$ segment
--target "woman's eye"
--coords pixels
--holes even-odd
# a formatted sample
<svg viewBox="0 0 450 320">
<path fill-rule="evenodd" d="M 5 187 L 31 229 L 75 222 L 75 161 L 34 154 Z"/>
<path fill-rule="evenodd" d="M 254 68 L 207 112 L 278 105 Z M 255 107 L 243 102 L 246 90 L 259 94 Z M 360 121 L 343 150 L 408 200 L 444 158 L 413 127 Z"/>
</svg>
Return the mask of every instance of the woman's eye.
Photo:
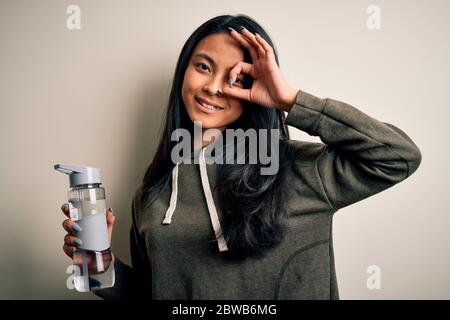
<svg viewBox="0 0 450 320">
<path fill-rule="evenodd" d="M 235 83 L 243 85 L 243 82 L 238 76 L 235 81 Z"/>
<path fill-rule="evenodd" d="M 196 66 L 199 67 L 201 68 L 199 69 L 205 70 L 209 70 L 209 68 L 206 64 L 202 63 L 197 63 Z M 203 66 L 207 68 L 206 69 L 202 68 Z"/>
</svg>

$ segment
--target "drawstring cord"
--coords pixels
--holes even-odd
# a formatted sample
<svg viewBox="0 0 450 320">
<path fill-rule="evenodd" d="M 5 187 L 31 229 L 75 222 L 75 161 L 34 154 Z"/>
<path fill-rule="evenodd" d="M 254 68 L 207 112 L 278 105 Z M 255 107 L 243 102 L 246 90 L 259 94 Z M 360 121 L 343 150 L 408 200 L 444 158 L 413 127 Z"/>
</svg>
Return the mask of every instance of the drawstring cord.
<svg viewBox="0 0 450 320">
<path fill-rule="evenodd" d="M 219 251 L 228 251 L 228 248 L 224 239 L 219 221 L 218 215 L 216 209 L 213 198 L 207 174 L 207 170 L 205 161 L 204 152 L 205 149 L 202 149 L 200 156 L 200 171 L 202 184 L 207 203 L 208 209 L 215 234 L 215 236 L 218 242 Z"/>
<path fill-rule="evenodd" d="M 178 188 L 178 169 L 179 163 L 177 163 L 173 169 L 172 172 L 172 191 L 170 199 L 170 204 L 165 214 L 165 218 L 162 223 L 166 225 L 170 224 L 171 222 L 173 213 L 176 207 L 177 202 Z"/>
<path fill-rule="evenodd" d="M 211 190 L 208 177 L 204 153 L 206 147 L 202 149 L 200 154 L 199 163 L 200 173 L 202 185 L 206 200 L 209 214 L 216 238 L 218 243 L 219 251 L 221 252 L 229 250 L 223 235 L 214 201 Z M 171 223 L 173 214 L 176 208 L 178 192 L 178 171 L 179 163 L 177 163 L 172 171 L 172 191 L 170 199 L 170 203 L 168 208 L 165 214 L 165 217 L 162 224 L 167 225 Z"/>
</svg>

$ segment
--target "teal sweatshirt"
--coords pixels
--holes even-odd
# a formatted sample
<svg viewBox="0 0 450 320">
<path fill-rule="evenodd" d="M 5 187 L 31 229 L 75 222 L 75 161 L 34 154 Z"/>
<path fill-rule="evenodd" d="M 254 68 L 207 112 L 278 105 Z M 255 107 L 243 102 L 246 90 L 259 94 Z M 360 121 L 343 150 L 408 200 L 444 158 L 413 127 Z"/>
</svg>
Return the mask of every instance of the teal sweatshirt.
<svg viewBox="0 0 450 320">
<path fill-rule="evenodd" d="M 332 233 L 333 216 L 338 210 L 389 188 L 408 177 L 416 171 L 421 161 L 421 153 L 418 147 L 402 130 L 391 124 L 379 121 L 346 103 L 328 98 L 322 99 L 299 89 L 295 101 L 284 122 L 320 139 L 323 143 L 288 140 L 295 151 L 287 161 L 291 161 L 285 180 L 286 204 L 289 226 L 282 242 L 261 256 L 232 261 L 225 259 L 222 254 L 229 249 L 220 234 L 220 212 L 216 194 L 214 190 L 217 165 L 204 162 L 205 146 L 198 155 L 200 163 L 179 164 L 174 167 L 171 181 L 146 212 L 138 212 L 136 195 L 132 202 L 132 223 L 130 238 L 132 267 L 115 258 L 116 281 L 114 287 L 93 292 L 99 297 L 109 299 L 339 299 L 335 268 Z M 218 241 L 211 243 L 210 239 L 216 237 Z"/>
</svg>

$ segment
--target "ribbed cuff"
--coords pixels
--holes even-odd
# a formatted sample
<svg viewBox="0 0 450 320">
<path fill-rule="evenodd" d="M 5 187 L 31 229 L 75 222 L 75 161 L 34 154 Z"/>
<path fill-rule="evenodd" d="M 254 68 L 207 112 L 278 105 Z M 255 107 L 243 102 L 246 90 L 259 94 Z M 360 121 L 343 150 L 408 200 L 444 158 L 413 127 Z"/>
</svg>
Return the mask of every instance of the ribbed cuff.
<svg viewBox="0 0 450 320">
<path fill-rule="evenodd" d="M 327 99 L 323 99 L 313 95 L 299 89 L 296 96 L 295 102 L 291 109 L 288 113 L 285 119 L 285 124 L 295 127 L 301 130 L 306 132 L 310 135 L 316 136 L 316 129 L 321 117 L 322 117 L 326 102 Z"/>
</svg>

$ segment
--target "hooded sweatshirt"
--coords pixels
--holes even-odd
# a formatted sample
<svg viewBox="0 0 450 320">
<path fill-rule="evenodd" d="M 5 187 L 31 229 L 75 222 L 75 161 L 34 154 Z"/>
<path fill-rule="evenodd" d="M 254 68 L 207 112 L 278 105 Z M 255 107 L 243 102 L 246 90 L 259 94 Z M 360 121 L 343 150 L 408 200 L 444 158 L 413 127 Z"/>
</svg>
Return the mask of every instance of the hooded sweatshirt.
<svg viewBox="0 0 450 320">
<path fill-rule="evenodd" d="M 283 187 L 288 218 L 288 227 L 281 243 L 268 250 L 261 256 L 251 256 L 236 260 L 225 259 L 225 254 L 229 249 L 221 233 L 220 219 L 222 215 L 218 206 L 217 194 L 211 191 L 216 184 L 217 164 L 209 164 L 204 160 L 208 145 L 193 156 L 199 158 L 199 163 L 179 163 L 173 168 L 171 180 L 148 209 L 144 212 L 138 212 L 136 195 L 132 202 L 132 225 L 130 233 L 131 267 L 116 258 L 115 262 L 116 278 L 114 287 L 95 291 L 96 295 L 106 299 L 232 299 L 240 300 L 313 299 L 339 299 L 333 248 L 332 226 L 333 216 L 338 210 L 385 190 L 410 176 L 418 167 L 421 161 L 421 153 L 418 147 L 402 130 L 391 124 L 379 121 L 346 103 L 328 98 L 320 98 L 299 89 L 294 104 L 286 116 L 285 123 L 320 139 L 324 143 L 287 140 L 295 152 L 290 155 Z"/>
</svg>

